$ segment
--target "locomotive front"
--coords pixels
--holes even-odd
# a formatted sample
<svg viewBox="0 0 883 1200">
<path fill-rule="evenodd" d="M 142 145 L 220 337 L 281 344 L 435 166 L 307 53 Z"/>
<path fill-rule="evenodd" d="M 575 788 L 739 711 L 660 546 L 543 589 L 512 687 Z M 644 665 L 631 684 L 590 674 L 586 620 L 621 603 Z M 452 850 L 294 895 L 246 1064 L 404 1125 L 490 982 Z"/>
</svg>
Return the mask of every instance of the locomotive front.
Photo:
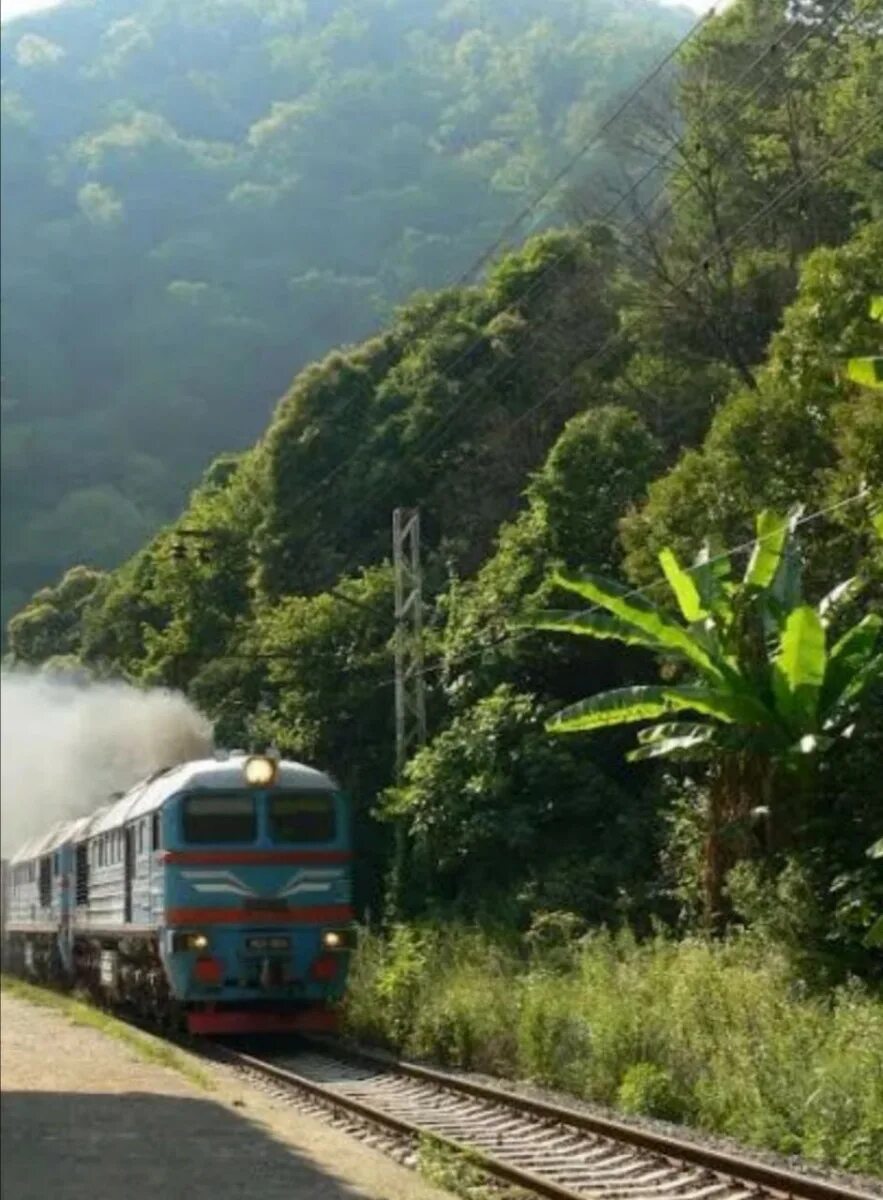
<svg viewBox="0 0 883 1200">
<path fill-rule="evenodd" d="M 351 904 L 351 846 L 347 802 L 329 777 L 303 765 L 261 756 L 243 757 L 209 765 L 164 803 L 160 816 L 163 872 L 164 927 L 160 951 L 173 995 L 184 1008 L 190 1033 L 211 1034 L 334 1029 L 336 1021 L 335 1002 L 342 998 L 354 932 Z"/>
</svg>

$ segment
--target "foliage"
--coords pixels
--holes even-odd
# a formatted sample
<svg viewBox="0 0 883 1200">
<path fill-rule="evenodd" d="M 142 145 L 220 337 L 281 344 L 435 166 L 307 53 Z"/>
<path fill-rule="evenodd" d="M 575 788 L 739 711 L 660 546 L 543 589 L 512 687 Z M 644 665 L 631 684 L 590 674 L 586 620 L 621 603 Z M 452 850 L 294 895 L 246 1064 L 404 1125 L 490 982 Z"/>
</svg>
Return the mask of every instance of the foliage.
<svg viewBox="0 0 883 1200">
<path fill-rule="evenodd" d="M 829 634 L 841 608 L 860 592 L 862 580 L 855 576 L 838 585 L 813 608 L 803 600 L 795 531 L 800 509 L 786 519 L 766 510 L 759 515 L 752 553 L 740 585 L 731 581 L 730 555 L 713 551 L 708 542 L 689 571 L 684 569 L 671 549 L 660 551 L 660 564 L 680 611 L 677 619 L 638 592 L 600 576 L 555 576 L 556 583 L 595 606 L 583 612 L 541 611 L 525 619 L 529 627 L 643 646 L 679 666 L 687 681 L 624 687 L 596 694 L 561 711 L 546 724 L 551 733 L 572 733 L 653 720 L 638 733 L 639 746 L 628 755 L 632 761 L 654 759 L 707 764 L 706 896 L 709 919 L 720 917 L 724 874 L 733 861 L 749 852 L 751 819 L 763 816 L 767 851 L 799 838 L 807 824 L 805 792 L 812 785 L 804 762 L 830 749 L 838 739 L 851 739 L 867 693 L 883 673 L 883 618 L 871 612 L 833 638 Z M 670 720 L 672 713 L 698 712 L 703 720 Z"/>
<path fill-rule="evenodd" d="M 13 626 L 14 658 L 185 688 L 227 745 L 274 743 L 331 769 L 353 795 L 358 815 L 360 911 L 380 904 L 392 839 L 372 815 L 379 797 L 411 833 L 409 911 L 462 912 L 467 904 L 519 928 L 544 909 L 569 908 L 576 921 L 635 922 L 689 917 L 700 880 L 708 795 L 702 771 L 623 761 L 629 732 L 610 727 L 584 747 L 545 740 L 541 715 L 626 684 L 661 685 L 653 653 L 610 639 L 551 640 L 535 630 L 506 636 L 512 613 L 553 603 L 549 573 L 598 571 L 656 587 L 661 549 L 676 581 L 707 531 L 724 547 L 748 541 L 756 508 L 827 510 L 803 528 L 806 594 L 820 596 L 857 567 L 870 611 L 883 612 L 881 544 L 872 535 L 883 510 L 883 416 L 878 393 L 849 381 L 848 360 L 877 354 L 880 327 L 870 310 L 883 254 L 879 180 L 880 126 L 866 120 L 880 97 L 882 40 L 857 0 L 831 6 L 738 0 L 687 43 L 676 64 L 632 106 L 538 211 L 527 244 L 501 253 L 475 285 L 411 294 L 450 281 L 598 125 L 614 93 L 682 29 L 684 14 L 604 0 L 512 5 L 373 0 L 358 5 L 227 0 L 180 8 L 149 0 L 120 22 L 101 0 L 3 27 L 4 437 L 4 603 L 23 610 Z M 768 932 L 813 982 L 875 974 L 869 946 L 880 862 L 866 856 L 878 820 L 867 784 L 880 753 L 879 699 L 873 687 L 852 740 L 834 743 L 820 764 L 821 785 L 795 794 L 802 832 L 750 878 L 733 876 L 726 897 L 735 920 Z M 415 503 L 422 511 L 430 740 L 392 791 L 393 601 L 388 557 L 390 508 Z M 26 597 L 74 561 L 109 567 L 83 598 L 58 587 Z M 214 459 L 180 513 L 184 494 L 215 452 L 247 445 L 295 368 L 302 367 L 254 449 Z M 629 1102 L 653 1104 L 668 1086 L 635 1055 Z M 584 1035 L 561 1013 L 543 1035 L 549 1055 Z M 684 664 L 664 657 L 661 686 L 684 687 Z M 614 195 L 647 170 L 645 182 L 608 219 Z M 580 225 L 551 231 L 566 210 Z"/>
<path fill-rule="evenodd" d="M 763 505 L 783 511 L 798 498 L 810 511 L 843 501 L 865 487 L 883 496 L 883 412 L 874 393 L 860 391 L 844 376 L 843 361 L 877 346 L 880 332 L 868 309 L 880 279 L 877 264 L 883 256 L 883 221 L 867 223 L 851 241 L 839 248 L 815 250 L 803 263 L 797 299 L 786 311 L 754 389 L 738 389 L 719 408 L 701 448 L 686 451 L 673 469 L 650 486 L 648 505 L 626 516 L 622 524 L 627 573 L 638 583 L 657 575 L 656 555 L 667 545 L 685 559 L 695 555 L 704 532 L 711 527 L 727 546 L 744 542 L 751 517 Z M 807 577 L 821 589 L 830 587 L 855 566 L 856 559 L 870 554 L 870 524 L 859 519 L 856 505 L 833 511 L 828 521 L 806 531 Z M 703 528 L 697 528 L 696 512 L 703 512 Z"/>
<path fill-rule="evenodd" d="M 27 607 L 10 621 L 8 632 L 10 650 L 17 662 L 33 665 L 40 664 L 57 655 L 72 654 L 79 650 L 83 611 L 92 598 L 102 578 L 101 573 L 79 565 L 67 571 L 56 587 L 42 589 L 36 593 Z"/>
<path fill-rule="evenodd" d="M 526 505 L 516 518 L 499 529 L 495 549 L 472 580 L 458 581 L 445 599 L 446 615 L 443 645 L 446 687 L 456 706 L 502 682 L 564 699 L 586 671 L 613 682 L 622 667 L 602 652 L 586 655 L 572 666 L 573 684 L 567 680 L 568 664 L 560 654 L 552 664 L 541 639 L 523 636 L 515 644 L 507 637 L 509 619 L 526 604 L 541 603 L 548 592 L 547 573 L 556 566 L 576 571 L 597 563 L 612 573 L 622 558 L 615 531 L 618 516 L 641 497 L 662 460 L 658 444 L 635 414 L 621 406 L 606 405 L 580 413 L 566 424 L 541 467 L 531 478 L 524 492 Z"/>
<path fill-rule="evenodd" d="M 546 740 L 534 699 L 503 685 L 458 716 L 409 762 L 404 783 L 387 794 L 385 814 L 404 821 L 412 848 L 410 894 L 406 907 L 418 911 L 435 906 L 466 914 L 484 908 L 522 922 L 531 911 L 568 902 L 595 920 L 640 919 L 647 906 L 647 883 L 640 877 L 657 832 L 645 795 L 629 796 L 591 760 Z"/>
<path fill-rule="evenodd" d="M 436 288 L 457 278 L 603 118 L 608 104 L 682 35 L 687 14 L 642 0 L 624 10 L 618 0 L 529 0 L 519 5 L 411 0 L 342 0 L 332 5 L 298 0 L 209 0 L 183 8 L 152 0 L 122 14 L 117 0 L 97 0 L 4 23 L 2 45 L 4 568 L 3 623 L 15 602 L 78 560 L 113 568 L 175 513 L 211 456 L 255 439 L 295 370 L 339 344 L 356 343 L 389 320 L 394 306 L 421 287 Z M 611 175 L 621 165 L 599 146 L 583 159 L 584 171 Z M 535 215 L 534 232 L 555 218 L 560 191 Z"/>
<path fill-rule="evenodd" d="M 512 938 L 446 923 L 396 929 L 388 940 L 365 933 L 356 958 L 346 1013 L 347 1029 L 358 1037 L 383 1042 L 405 1055 L 431 1056 L 451 1065 L 523 1078 L 570 1091 L 582 1098 L 653 1115 L 688 1119 L 705 1129 L 786 1153 L 800 1153 L 813 1161 L 876 1173 L 883 1171 L 883 1007 L 855 984 L 819 997 L 805 993 L 776 949 L 753 937 L 714 943 L 686 940 L 678 943 L 659 937 L 637 944 L 627 935 L 592 934 L 550 957 Z"/>
</svg>

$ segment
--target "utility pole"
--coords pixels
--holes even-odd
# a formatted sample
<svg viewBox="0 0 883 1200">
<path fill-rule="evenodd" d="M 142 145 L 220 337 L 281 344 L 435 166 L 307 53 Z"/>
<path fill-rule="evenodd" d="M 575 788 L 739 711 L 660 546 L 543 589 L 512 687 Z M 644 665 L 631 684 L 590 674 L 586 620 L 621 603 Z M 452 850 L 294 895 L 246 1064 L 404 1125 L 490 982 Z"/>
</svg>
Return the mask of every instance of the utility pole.
<svg viewBox="0 0 883 1200">
<path fill-rule="evenodd" d="M 420 521 L 418 509 L 396 508 L 393 513 L 392 531 L 395 592 L 395 682 L 396 760 L 397 779 L 401 779 L 405 765 L 412 751 L 424 743 L 426 738 L 425 682 L 423 668 L 423 606 L 420 552 Z"/>
</svg>

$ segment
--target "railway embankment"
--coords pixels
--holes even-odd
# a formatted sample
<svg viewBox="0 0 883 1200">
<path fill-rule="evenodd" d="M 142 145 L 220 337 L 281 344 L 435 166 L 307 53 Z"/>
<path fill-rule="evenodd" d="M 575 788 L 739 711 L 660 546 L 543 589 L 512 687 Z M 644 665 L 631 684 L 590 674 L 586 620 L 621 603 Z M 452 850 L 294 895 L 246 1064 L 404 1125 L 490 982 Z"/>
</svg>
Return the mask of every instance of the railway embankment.
<svg viewBox="0 0 883 1200">
<path fill-rule="evenodd" d="M 253 1194 L 259 1180 L 261 1200 L 299 1196 L 317 1200 L 445 1200 L 446 1194 L 367 1145 L 240 1084 L 225 1071 L 96 1014 L 86 1025 L 71 1019 L 70 1002 L 49 1006 L 26 999 L 22 988 L 3 989 L 0 1028 L 2 1095 L 2 1194 L 5 1200 L 43 1200 L 47 1196 L 63 1196 L 67 1200 L 154 1200 L 158 1196 L 190 1196 L 226 1200 Z"/>
<path fill-rule="evenodd" d="M 840 1170 L 883 1182 L 883 1003 L 879 994 L 855 981 L 837 988 L 810 987 L 779 948 L 747 936 L 718 942 L 660 937 L 640 942 L 626 935 L 594 934 L 540 944 L 525 937 L 449 924 L 399 926 L 389 938 L 364 934 L 351 975 L 346 1009 L 348 1033 L 360 1044 L 388 1047 L 396 1055 L 512 1081 L 524 1081 L 617 1118 L 654 1124 L 730 1149 L 743 1147 L 791 1169 L 836 1174 Z"/>
</svg>

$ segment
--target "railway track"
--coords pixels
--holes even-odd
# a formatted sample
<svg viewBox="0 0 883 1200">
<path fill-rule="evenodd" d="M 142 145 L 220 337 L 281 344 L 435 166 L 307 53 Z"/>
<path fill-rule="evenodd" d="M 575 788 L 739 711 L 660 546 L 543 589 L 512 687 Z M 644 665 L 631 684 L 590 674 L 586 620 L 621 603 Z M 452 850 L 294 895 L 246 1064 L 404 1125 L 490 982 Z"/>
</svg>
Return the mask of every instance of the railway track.
<svg viewBox="0 0 883 1200">
<path fill-rule="evenodd" d="M 831 1180 L 796 1174 L 758 1161 L 665 1136 L 657 1132 L 535 1100 L 421 1066 L 311 1046 L 304 1050 L 255 1055 L 217 1046 L 218 1055 L 251 1077 L 271 1083 L 278 1094 L 292 1093 L 308 1099 L 312 1106 L 341 1113 L 413 1145 L 427 1135 L 452 1152 L 464 1154 L 490 1178 L 554 1200 L 749 1200 L 769 1200 L 786 1196 L 798 1200 L 880 1200 L 883 1194 L 853 1189 Z"/>
</svg>

